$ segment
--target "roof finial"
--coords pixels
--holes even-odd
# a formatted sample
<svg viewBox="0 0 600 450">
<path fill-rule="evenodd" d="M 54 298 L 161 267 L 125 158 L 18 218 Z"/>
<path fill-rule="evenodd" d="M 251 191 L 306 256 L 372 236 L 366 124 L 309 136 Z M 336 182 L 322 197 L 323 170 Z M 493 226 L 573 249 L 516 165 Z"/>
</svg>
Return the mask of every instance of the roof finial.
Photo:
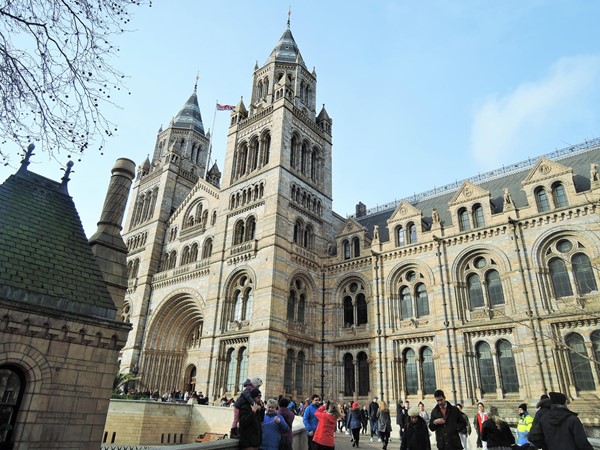
<svg viewBox="0 0 600 450">
<path fill-rule="evenodd" d="M 66 168 L 60 170 L 64 170 L 65 172 L 64 176 L 61 179 L 61 187 L 65 193 L 68 193 L 67 187 L 68 181 L 71 179 L 69 178 L 71 171 L 72 167 L 75 163 L 71 160 L 70 159 L 67 163 Z"/>
<path fill-rule="evenodd" d="M 196 77 L 196 81 L 194 87 L 194 93 L 198 92 L 197 91 L 197 87 L 199 76 L 199 70 Z"/>
<path fill-rule="evenodd" d="M 288 14 L 287 26 L 288 30 L 290 28 L 291 16 L 291 4 L 289 7 Z"/>
<path fill-rule="evenodd" d="M 27 170 L 27 167 L 30 163 L 30 159 L 33 154 L 33 149 L 34 151 L 35 146 L 32 142 L 28 147 L 24 157 L 22 161 L 21 162 L 21 166 L 17 172 L 17 173 L 21 173 Z"/>
</svg>

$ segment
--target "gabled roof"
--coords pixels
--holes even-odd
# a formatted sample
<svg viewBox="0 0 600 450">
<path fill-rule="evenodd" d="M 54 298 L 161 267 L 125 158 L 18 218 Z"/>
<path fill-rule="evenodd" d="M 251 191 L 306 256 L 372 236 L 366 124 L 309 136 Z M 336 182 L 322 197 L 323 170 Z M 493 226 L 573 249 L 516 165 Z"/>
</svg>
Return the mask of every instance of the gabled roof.
<svg viewBox="0 0 600 450">
<path fill-rule="evenodd" d="M 526 194 L 523 190 L 522 182 L 529 177 L 533 167 L 537 167 L 540 161 L 536 164 L 528 166 L 495 178 L 491 178 L 476 184 L 481 189 L 490 193 L 490 200 L 496 212 L 504 211 L 503 189 L 508 188 L 515 207 L 520 208 L 528 206 Z M 561 162 L 555 163 L 556 167 L 562 167 L 572 168 L 574 185 L 577 192 L 589 190 L 591 186 L 590 177 L 590 167 L 592 163 L 600 163 L 600 147 L 595 147 L 561 158 L 552 160 Z M 451 226 L 454 221 L 448 206 L 456 199 L 458 189 L 464 188 L 465 182 L 461 185 L 444 193 L 417 201 L 411 202 L 413 206 L 423 212 L 423 222 L 430 226 L 432 222 L 432 209 L 435 208 L 439 214 L 444 227 Z M 391 208 L 354 219 L 372 233 L 375 225 L 379 225 L 380 241 L 385 242 L 390 240 L 387 222 L 391 217 L 395 210 Z"/>
<path fill-rule="evenodd" d="M 267 60 L 266 64 L 273 62 L 298 63 L 299 64 L 306 68 L 306 66 L 301 55 L 298 47 L 294 39 L 289 26 L 284 32 Z"/>
<path fill-rule="evenodd" d="M 177 128 L 192 129 L 203 135 L 205 134 L 196 92 L 195 88 L 194 91 L 178 114 L 174 117 L 171 123 L 171 127 Z"/>
<path fill-rule="evenodd" d="M 9 177 L 0 187 L 0 299 L 23 303 L 43 308 L 108 319 L 115 319 L 116 309 L 100 270 L 87 239 L 73 201 L 66 191 L 64 185 L 23 169 Z"/>
</svg>

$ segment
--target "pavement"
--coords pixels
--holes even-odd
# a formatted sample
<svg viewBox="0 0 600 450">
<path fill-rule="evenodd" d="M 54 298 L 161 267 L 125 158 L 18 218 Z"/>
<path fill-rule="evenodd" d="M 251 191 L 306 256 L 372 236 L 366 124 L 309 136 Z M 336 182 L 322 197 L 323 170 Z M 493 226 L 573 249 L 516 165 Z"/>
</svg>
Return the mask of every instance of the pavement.
<svg viewBox="0 0 600 450">
<path fill-rule="evenodd" d="M 351 440 L 351 436 L 344 433 L 336 432 L 335 435 L 335 450 L 354 450 Z M 359 441 L 359 449 L 374 450 L 381 450 L 383 445 L 381 442 L 377 442 L 377 438 L 374 436 L 374 442 L 370 442 L 370 433 L 365 434 L 360 434 Z M 401 441 L 400 441 L 397 427 L 392 429 L 391 441 L 388 444 L 388 450 L 399 450 Z M 467 448 L 467 450 L 476 449 L 476 433 L 473 432 L 469 437 Z M 435 440 L 435 433 L 430 436 L 432 450 L 437 450 L 437 446 Z"/>
</svg>

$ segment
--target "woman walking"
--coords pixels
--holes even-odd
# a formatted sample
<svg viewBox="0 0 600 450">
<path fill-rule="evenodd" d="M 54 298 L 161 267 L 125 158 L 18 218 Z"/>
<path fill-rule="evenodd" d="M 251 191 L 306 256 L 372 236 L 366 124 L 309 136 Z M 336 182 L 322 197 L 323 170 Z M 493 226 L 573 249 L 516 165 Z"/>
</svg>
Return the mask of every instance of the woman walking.
<svg viewBox="0 0 600 450">
<path fill-rule="evenodd" d="M 360 430 L 362 426 L 362 415 L 357 402 L 353 402 L 346 418 L 346 428 L 350 430 L 352 435 L 352 446 L 358 448 L 359 446 Z"/>
<path fill-rule="evenodd" d="M 494 407 L 490 407 L 490 418 L 483 423 L 481 434 L 481 438 L 482 442 L 487 442 L 487 450 L 510 450 L 511 446 L 515 444 L 515 439 L 507 423 L 501 420 L 498 414 L 498 410 Z"/>
<path fill-rule="evenodd" d="M 379 434 L 380 438 L 383 443 L 382 450 L 387 450 L 387 448 L 392 428 L 391 427 L 391 421 L 390 412 L 388 406 L 383 400 L 379 402 L 379 409 L 377 414 L 378 420 L 378 426 Z"/>
</svg>

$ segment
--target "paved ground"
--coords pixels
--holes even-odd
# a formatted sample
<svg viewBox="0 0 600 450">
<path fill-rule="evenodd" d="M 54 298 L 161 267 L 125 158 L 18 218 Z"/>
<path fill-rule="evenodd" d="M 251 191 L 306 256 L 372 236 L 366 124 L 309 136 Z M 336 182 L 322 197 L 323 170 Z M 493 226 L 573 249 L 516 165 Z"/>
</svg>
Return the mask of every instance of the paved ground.
<svg viewBox="0 0 600 450">
<path fill-rule="evenodd" d="M 343 433 L 335 433 L 335 450 L 354 450 L 351 441 L 351 435 L 347 435 Z M 359 448 L 369 450 L 381 450 L 383 444 L 378 442 L 376 438 L 374 438 L 374 442 L 370 442 L 370 434 L 361 434 L 359 440 Z M 397 428 L 392 431 L 392 438 L 388 445 L 388 450 L 398 450 L 400 446 L 400 441 Z M 474 431 L 469 437 L 469 441 L 467 446 L 467 450 L 476 449 L 476 439 Z M 431 435 L 431 446 L 432 450 L 436 450 L 435 435 Z"/>
</svg>

